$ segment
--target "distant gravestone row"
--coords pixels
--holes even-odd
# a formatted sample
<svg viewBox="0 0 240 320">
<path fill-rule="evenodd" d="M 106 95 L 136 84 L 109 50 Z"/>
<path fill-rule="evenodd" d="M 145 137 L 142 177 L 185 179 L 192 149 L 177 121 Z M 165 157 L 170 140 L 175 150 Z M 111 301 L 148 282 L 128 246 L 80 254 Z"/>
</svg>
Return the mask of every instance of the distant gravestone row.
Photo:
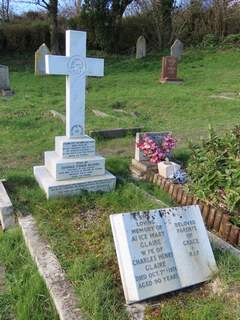
<svg viewBox="0 0 240 320">
<path fill-rule="evenodd" d="M 183 43 L 178 39 L 176 39 L 171 47 L 171 55 L 169 56 L 163 57 L 162 62 L 162 70 L 160 79 L 160 83 L 180 83 L 184 80 L 177 78 L 177 67 L 178 63 L 181 59 L 183 51 Z M 146 55 L 146 40 L 144 36 L 140 36 L 137 40 L 136 45 L 136 59 L 141 59 L 145 57 Z"/>
<path fill-rule="evenodd" d="M 177 69 L 178 63 L 181 59 L 181 58 L 183 51 L 183 45 L 181 41 L 177 39 L 176 39 L 171 47 L 171 56 L 166 56 L 162 58 L 162 68 L 160 80 L 160 83 L 180 83 L 184 80 L 178 78 L 177 75 Z"/>
</svg>

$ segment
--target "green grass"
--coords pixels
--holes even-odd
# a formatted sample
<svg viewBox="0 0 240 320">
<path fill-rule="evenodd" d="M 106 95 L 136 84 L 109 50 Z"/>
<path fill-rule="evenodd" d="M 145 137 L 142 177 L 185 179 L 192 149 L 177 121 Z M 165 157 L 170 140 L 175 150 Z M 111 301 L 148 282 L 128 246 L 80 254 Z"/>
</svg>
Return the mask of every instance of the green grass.
<svg viewBox="0 0 240 320">
<path fill-rule="evenodd" d="M 1 57 L 2 64 L 6 63 L 10 66 L 12 86 L 16 94 L 13 98 L 0 98 L 0 177 L 8 179 L 8 189 L 14 203 L 15 208 L 25 214 L 30 212 L 36 217 L 42 234 L 48 239 L 74 286 L 79 297 L 80 305 L 90 320 L 127 320 L 122 290 L 109 222 L 109 214 L 144 209 L 156 208 L 156 203 L 149 199 L 141 192 L 141 188 L 169 205 L 173 205 L 167 195 L 151 184 L 138 182 L 138 189 L 129 179 L 128 166 L 134 151 L 134 137 L 97 142 L 98 152 L 108 156 L 107 167 L 116 175 L 124 178 L 125 182 L 118 183 L 116 191 L 109 194 L 87 194 L 69 199 L 63 199 L 47 201 L 33 178 L 32 167 L 43 163 L 43 152 L 54 148 L 54 135 L 64 135 L 64 124 L 48 115 L 51 109 L 65 113 L 65 81 L 63 77 L 33 77 L 33 57 Z M 195 49 L 186 53 L 179 67 L 179 76 L 185 80 L 182 85 L 160 85 L 158 82 L 160 70 L 160 56 L 150 56 L 143 60 L 130 59 L 126 57 L 106 57 L 106 73 L 103 79 L 89 79 L 90 88 L 87 97 L 87 130 L 119 127 L 144 126 L 151 131 L 171 130 L 178 139 L 178 148 L 175 156 L 185 163 L 189 153 L 186 148 L 188 139 L 197 140 L 206 134 L 209 122 L 219 131 L 223 131 L 237 124 L 240 119 L 238 94 L 240 65 L 238 50 L 213 51 L 202 51 Z M 184 320 L 193 319 L 240 319 L 240 311 L 236 297 L 240 290 L 240 262 L 229 255 L 215 253 L 220 272 L 218 276 L 223 289 L 219 294 L 214 294 L 205 286 L 169 297 L 164 297 L 158 310 L 148 309 L 148 319 Z M 54 312 L 51 308 L 46 290 L 37 275 L 34 267 L 27 254 L 19 231 L 14 231 L 0 237 L 0 264 L 5 263 L 9 288 L 1 302 L 0 316 L 5 320 L 7 310 L 12 310 L 17 319 L 55 319 Z M 97 109 L 111 115 L 106 118 L 98 118 L 93 114 L 92 109 Z M 234 100 L 211 98 L 215 95 L 230 95 Z M 123 109 L 126 113 L 117 113 L 114 108 Z M 36 303 L 38 312 L 33 313 Z M 135 110 L 138 115 L 129 114 Z"/>
<path fill-rule="evenodd" d="M 46 288 L 26 248 L 21 235 L 20 230 L 16 229 L 6 233 L 0 232 L 0 265 L 6 269 L 5 290 L 0 291 L 0 320 L 10 320 L 14 319 L 19 320 L 57 320 L 58 317 L 52 305 Z"/>
</svg>

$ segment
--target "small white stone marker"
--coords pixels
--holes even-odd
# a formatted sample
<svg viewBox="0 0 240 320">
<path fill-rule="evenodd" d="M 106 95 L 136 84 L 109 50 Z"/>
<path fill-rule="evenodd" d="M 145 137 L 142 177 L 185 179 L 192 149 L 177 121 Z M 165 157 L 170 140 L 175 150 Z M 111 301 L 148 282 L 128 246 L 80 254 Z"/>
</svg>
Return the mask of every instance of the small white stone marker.
<svg viewBox="0 0 240 320">
<path fill-rule="evenodd" d="M 163 177 L 168 179 L 169 178 L 173 178 L 175 173 L 180 170 L 181 166 L 178 164 L 168 160 L 166 160 L 158 163 L 158 169 L 159 175 Z"/>
<path fill-rule="evenodd" d="M 200 210 L 198 206 L 188 206 L 184 207 L 152 210 L 143 212 L 139 212 L 111 215 L 110 218 L 121 276 L 125 297 L 128 304 L 147 299 L 155 296 L 203 282 L 211 279 L 216 272 L 217 268 L 206 230 L 203 221 Z"/>
<path fill-rule="evenodd" d="M 115 188 L 116 178 L 110 173 L 105 170 L 105 159 L 96 154 L 95 145 L 95 140 L 85 134 L 85 90 L 86 76 L 95 76 L 100 77 L 104 75 L 104 59 L 86 58 L 86 32 L 74 31 L 67 30 L 66 33 L 66 56 L 62 56 L 46 55 L 46 74 L 67 75 L 66 86 L 66 136 L 55 138 L 55 151 L 51 151 L 45 152 L 45 166 L 34 167 L 34 174 L 36 179 L 41 187 L 46 193 L 48 198 L 52 197 L 67 196 L 79 194 L 83 190 L 94 192 L 99 191 L 109 192 Z"/>
<path fill-rule="evenodd" d="M 15 225 L 15 221 L 14 217 L 12 204 L 10 199 L 6 191 L 2 182 L 0 180 L 0 220 L 2 227 L 3 230 L 5 230 Z"/>
</svg>

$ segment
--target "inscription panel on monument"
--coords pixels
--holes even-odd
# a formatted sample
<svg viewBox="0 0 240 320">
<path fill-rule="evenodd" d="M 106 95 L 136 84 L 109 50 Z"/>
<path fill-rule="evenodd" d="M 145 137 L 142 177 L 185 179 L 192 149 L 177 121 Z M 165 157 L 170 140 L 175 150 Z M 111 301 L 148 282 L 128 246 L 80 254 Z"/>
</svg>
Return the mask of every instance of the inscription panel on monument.
<svg viewBox="0 0 240 320">
<path fill-rule="evenodd" d="M 115 178 L 109 179 L 111 178 L 101 179 L 97 180 L 97 178 L 94 180 L 88 180 L 71 184 L 62 185 L 49 187 L 49 192 L 48 196 L 50 197 L 69 196 L 78 194 L 82 191 L 95 192 L 99 191 L 106 192 L 111 192 L 115 187 L 116 182 Z"/>
<path fill-rule="evenodd" d="M 88 156 L 95 155 L 95 141 L 91 141 L 87 140 L 86 141 L 82 140 L 84 141 L 68 142 L 63 143 L 63 147 L 62 154 L 63 158 L 73 158 L 81 156 Z"/>
<path fill-rule="evenodd" d="M 84 161 L 84 160 L 68 163 L 60 163 L 56 165 L 56 180 L 73 179 L 73 178 L 86 177 L 96 176 L 105 174 L 105 160 L 106 159 L 102 158 L 100 159 L 88 160 Z"/>
<path fill-rule="evenodd" d="M 208 280 L 216 270 L 216 266 L 214 258 L 198 206 L 189 206 L 189 207 L 152 210 L 151 211 L 112 215 L 110 216 L 116 250 L 126 301 L 130 303 L 142 300 L 161 294 L 165 293 Z"/>
<path fill-rule="evenodd" d="M 67 159 L 71 159 L 78 158 L 86 156 L 94 156 L 95 154 L 95 140 L 87 136 L 83 138 L 73 139 L 68 139 L 65 137 L 58 136 L 60 137 L 55 137 L 55 149 L 57 154 L 61 157 Z"/>
</svg>

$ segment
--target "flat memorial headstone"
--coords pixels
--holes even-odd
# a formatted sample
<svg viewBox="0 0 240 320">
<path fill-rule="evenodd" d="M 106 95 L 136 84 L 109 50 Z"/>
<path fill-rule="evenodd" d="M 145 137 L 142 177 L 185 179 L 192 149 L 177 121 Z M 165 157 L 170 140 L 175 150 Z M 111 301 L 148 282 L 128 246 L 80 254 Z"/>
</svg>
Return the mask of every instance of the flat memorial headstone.
<svg viewBox="0 0 240 320">
<path fill-rule="evenodd" d="M 172 56 L 167 56 L 162 58 L 162 69 L 160 81 L 162 83 L 180 83 L 184 80 L 177 78 L 177 58 Z"/>
<path fill-rule="evenodd" d="M 188 206 L 184 207 L 152 210 L 143 212 L 137 212 L 111 215 L 110 217 L 115 246 L 116 250 L 125 297 L 128 304 L 143 300 L 210 280 L 217 270 L 217 267 L 200 211 L 199 206 Z"/>
</svg>

